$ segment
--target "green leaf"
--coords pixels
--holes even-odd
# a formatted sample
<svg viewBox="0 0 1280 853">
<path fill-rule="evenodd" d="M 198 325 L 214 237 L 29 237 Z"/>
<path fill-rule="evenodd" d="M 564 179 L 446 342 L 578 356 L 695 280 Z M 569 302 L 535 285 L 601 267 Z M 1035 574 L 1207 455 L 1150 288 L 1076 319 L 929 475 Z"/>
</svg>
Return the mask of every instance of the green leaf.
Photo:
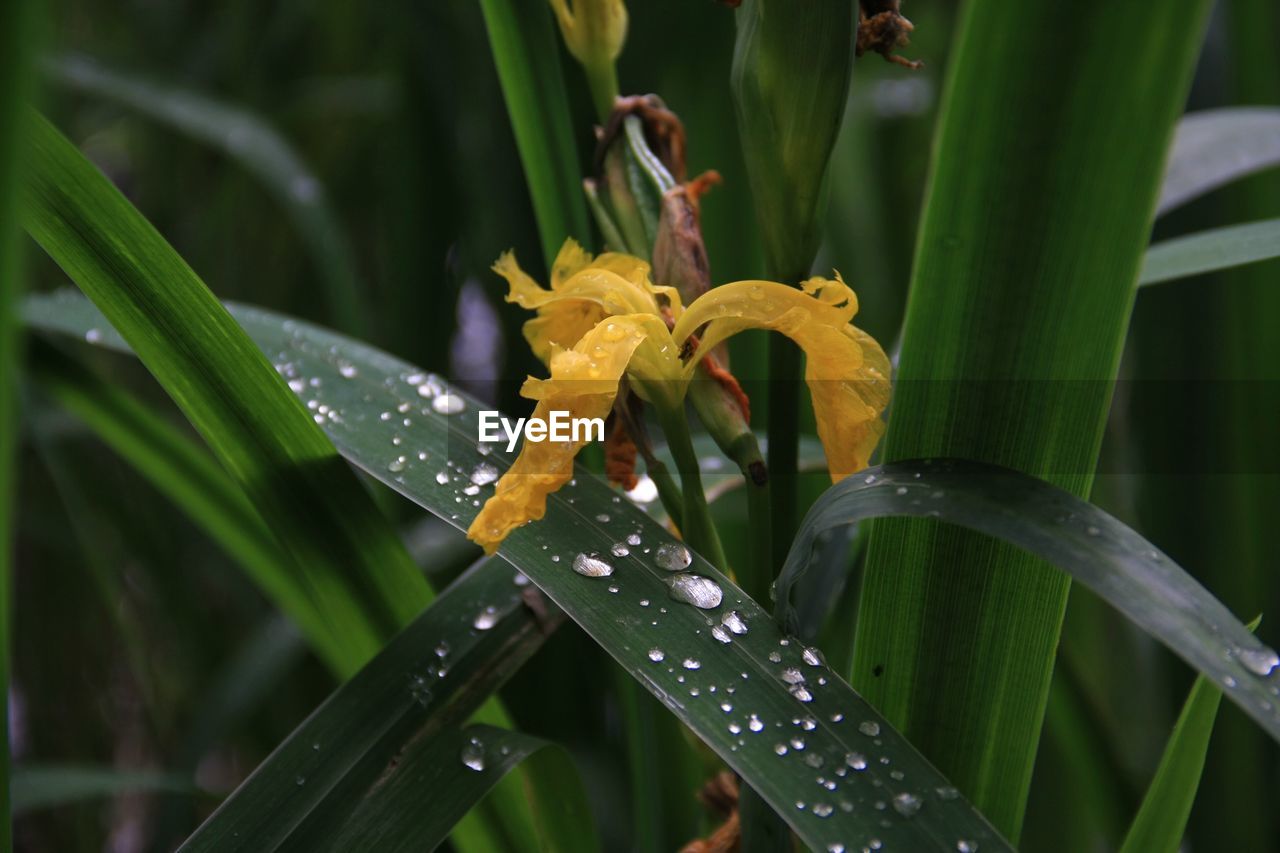
<svg viewBox="0 0 1280 853">
<path fill-rule="evenodd" d="M 19 816 L 32 811 L 57 807 L 93 799 L 105 799 L 119 794 L 138 791 L 194 794 L 203 793 L 191 778 L 181 774 L 142 770 L 125 770 L 121 768 L 78 765 L 21 765 L 14 768 L 12 780 L 12 806 L 14 815 Z"/>
<path fill-rule="evenodd" d="M 1275 699 L 1280 688 L 1280 659 L 1192 577 L 1140 535 L 1104 511 L 1051 484 L 1013 470 L 985 463 L 945 459 L 928 461 L 911 460 L 876 466 L 834 485 L 816 502 L 804 521 L 777 584 L 777 620 L 792 631 L 796 618 L 789 601 L 792 587 L 814 560 L 813 546 L 823 532 L 871 518 L 898 516 L 933 519 L 984 533 L 1028 551 L 1056 567 L 1098 595 L 1204 675 L 1225 686 L 1229 697 L 1280 742 L 1280 710 Z"/>
<path fill-rule="evenodd" d="M 23 214 L 30 233 L 102 310 L 128 337 L 131 347 L 181 409 L 240 486 L 291 560 L 295 585 L 302 588 L 332 638 L 341 674 L 350 673 L 375 653 L 385 640 L 430 602 L 433 593 L 393 529 L 313 419 L 325 420 L 326 412 L 309 413 L 289 392 L 282 375 L 294 370 L 286 360 L 274 368 L 179 256 L 111 184 L 45 120 L 32 114 L 27 124 L 31 164 Z M 480 833 L 504 829 L 508 846 L 524 849 L 533 821 L 526 795 L 515 782 L 503 782 L 484 821 L 467 818 L 456 841 L 470 850 L 494 846 L 475 842 Z M 506 713 L 496 701 L 481 709 L 476 721 L 505 724 Z M 91 339 L 99 330 L 86 328 L 82 335 Z"/>
<path fill-rule="evenodd" d="M 281 373 L 290 370 L 286 362 L 274 369 L 194 273 L 107 179 L 44 119 L 33 115 L 28 123 L 30 179 L 23 210 L 27 230 L 126 336 L 135 352 L 178 405 L 239 484 L 293 561 L 294 578 L 339 643 L 343 670 L 350 673 L 375 652 L 383 640 L 431 601 L 431 591 L 395 534 L 307 412 L 289 392 Z"/>
<path fill-rule="evenodd" d="M 1096 0 L 1068 3 L 973 0 L 961 5 L 932 153 L 932 171 L 920 228 L 883 460 L 954 457 L 997 463 L 1041 477 L 1080 496 L 1089 492 L 1169 142 L 1184 102 L 1210 5 L 1207 0 L 1131 5 Z M 872 524 L 859 606 L 852 681 L 1010 837 L 1019 837 L 1069 585 L 1068 579 L 1023 552 L 965 530 L 910 518 Z"/>
<path fill-rule="evenodd" d="M 674 541 L 660 524 L 581 468 L 574 482 L 551 497 L 545 519 L 514 531 L 498 553 L 524 573 L 783 816 L 805 843 L 820 850 L 837 843 L 854 850 L 875 838 L 901 849 L 954 851 L 958 840 L 975 841 L 983 852 L 1009 849 L 1006 843 L 878 713 L 800 642 L 784 637 L 768 614 L 695 553 L 690 570 L 721 589 L 722 601 L 706 611 L 671 598 L 673 575 L 654 564 L 653 549 Z M 437 377 L 351 339 L 261 309 L 232 305 L 229 309 L 256 342 L 274 357 L 295 366 L 307 404 L 330 407 L 325 426 L 341 453 L 368 473 L 461 529 L 468 525 L 493 487 L 482 483 L 512 460 L 503 447 L 478 449 L 476 403 Z M 124 350 L 125 343 L 84 299 L 67 293 L 28 298 L 25 316 L 35 328 L 79 337 L 88 328 L 101 328 L 98 344 Z M 598 554 L 615 568 L 610 577 L 586 578 L 571 569 L 579 554 Z M 735 611 L 748 632 L 736 635 L 720 623 Z M 628 548 L 626 557 L 611 556 L 615 544 Z M 800 685 L 787 684 L 797 673 L 805 679 Z"/>
<path fill-rule="evenodd" d="M 17 417 L 16 383 L 20 372 L 22 329 L 15 315 L 22 288 L 23 267 L 17 215 L 20 177 L 19 162 L 22 115 L 32 86 L 31 61 L 35 53 L 38 16 L 44 5 L 33 0 L 15 0 L 0 5 L 0 687 L 8 695 L 10 676 L 11 591 L 14 539 L 13 515 L 16 477 Z M 9 737 L 0 742 L 0 848 L 9 849 L 12 843 L 9 768 Z M 0 731 L 9 732 L 9 702 L 0 709 Z"/>
<path fill-rule="evenodd" d="M 1200 675 L 1195 681 L 1168 742 L 1155 775 L 1120 849 L 1120 853 L 1176 853 L 1181 847 L 1187 822 L 1200 781 L 1222 693 L 1213 682 Z"/>
<path fill-rule="evenodd" d="M 314 263 L 315 272 L 329 306 L 328 314 L 354 335 L 369 335 L 372 321 L 362 295 L 365 289 L 350 245 L 320 181 L 285 138 L 263 118 L 246 109 L 192 92 L 108 69 L 88 57 L 72 55 L 52 58 L 43 65 L 53 81 L 83 94 L 119 103 L 165 124 L 198 141 L 220 150 L 257 178 L 294 223 Z"/>
<path fill-rule="evenodd" d="M 1280 219 L 1271 219 L 1242 225 L 1214 229 L 1157 243 L 1148 250 L 1138 285 L 1147 285 L 1235 267 L 1280 257 Z"/>
<path fill-rule="evenodd" d="M 432 849 L 446 837 L 457 821 L 518 761 L 543 744 L 534 739 L 488 727 L 466 734 L 458 728 L 500 684 L 529 658 L 560 620 L 537 595 L 531 597 L 510 568 L 497 559 L 480 561 L 297 728 L 185 843 L 182 850 L 259 850 Z M 561 797 L 580 803 L 571 791 L 560 791 Z M 590 838 L 589 823 L 579 833 Z"/>
<path fill-rule="evenodd" d="M 92 429 L 96 435 L 133 466 L 236 560 L 265 595 L 302 628 L 312 646 L 339 676 L 349 664 L 347 642 L 329 629 L 290 562 L 241 490 L 202 448 L 127 392 L 113 386 L 76 361 L 48 345 L 31 347 L 30 374 L 43 392 Z"/>
<path fill-rule="evenodd" d="M 1280 108 L 1232 107 L 1187 114 L 1179 121 L 1157 207 L 1157 215 L 1162 215 L 1199 196 L 1246 176 L 1280 164 Z"/>
<path fill-rule="evenodd" d="M 549 265 L 566 238 L 573 237 L 586 244 L 590 234 L 580 166 L 560 62 L 560 48 L 546 0 L 480 0 L 481 9 L 533 205 L 545 261 Z"/>
</svg>

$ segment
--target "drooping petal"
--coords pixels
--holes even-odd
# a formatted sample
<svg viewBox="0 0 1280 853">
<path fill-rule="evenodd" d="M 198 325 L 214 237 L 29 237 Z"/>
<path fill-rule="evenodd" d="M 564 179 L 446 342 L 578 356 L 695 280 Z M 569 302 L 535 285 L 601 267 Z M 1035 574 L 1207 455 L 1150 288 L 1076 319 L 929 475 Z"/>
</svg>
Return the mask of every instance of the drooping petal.
<svg viewBox="0 0 1280 853">
<path fill-rule="evenodd" d="M 811 392 L 819 436 L 825 448 L 833 482 L 865 467 L 884 429 L 880 416 L 889 402 L 891 369 L 887 358 L 875 340 L 849 323 L 858 308 L 855 294 L 842 280 L 810 279 L 799 289 L 767 281 L 744 281 L 713 288 L 686 308 L 671 335 L 676 345 L 682 345 L 695 330 L 707 323 L 696 354 L 684 367 L 689 376 L 700 356 L 727 338 L 745 329 L 760 328 L 781 332 L 796 342 L 806 353 L 805 379 Z"/>
<path fill-rule="evenodd" d="M 537 316 L 526 323 L 523 332 L 535 354 L 546 363 L 555 347 L 569 349 L 605 316 L 641 313 L 659 314 L 659 298 L 663 298 L 677 316 L 681 309 L 678 293 L 672 288 L 652 285 L 649 264 L 641 259 L 621 253 L 606 253 L 594 258 L 572 240 L 567 240 L 552 265 L 552 288 L 545 289 L 519 267 L 512 252 L 504 253 L 492 268 L 507 280 L 510 288 L 506 300 L 537 312 Z"/>
<path fill-rule="evenodd" d="M 572 349 L 556 350 L 550 357 L 550 379 L 528 379 L 521 393 L 538 401 L 531 418 L 549 420 L 552 412 L 566 412 L 569 418 L 605 418 L 611 409 L 622 376 L 636 349 L 644 343 L 646 335 L 643 325 L 626 318 L 612 318 L 584 334 Z M 467 531 L 467 536 L 492 554 L 511 531 L 529 521 L 544 517 L 548 497 L 572 478 L 574 458 L 590 437 L 579 433 L 579 441 L 524 441 L 518 458 L 497 483 L 493 497 L 489 498 Z"/>
</svg>

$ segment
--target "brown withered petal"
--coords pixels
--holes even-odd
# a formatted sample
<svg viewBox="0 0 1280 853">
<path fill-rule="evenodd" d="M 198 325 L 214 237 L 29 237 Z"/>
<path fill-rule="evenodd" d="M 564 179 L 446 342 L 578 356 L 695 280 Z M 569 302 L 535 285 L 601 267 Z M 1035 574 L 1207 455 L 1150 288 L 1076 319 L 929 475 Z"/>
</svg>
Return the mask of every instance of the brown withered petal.
<svg viewBox="0 0 1280 853">
<path fill-rule="evenodd" d="M 689 304 L 710 287 L 709 261 L 699 224 L 697 209 L 686 184 L 681 184 L 670 189 L 663 195 L 658 227 L 652 254 L 653 270 L 656 279 L 677 288 L 684 303 Z"/>
<path fill-rule="evenodd" d="M 609 482 L 619 485 L 626 491 L 631 491 L 638 483 L 636 468 L 638 451 L 623 419 L 615 414 L 610 419 L 605 444 L 605 472 Z"/>
<path fill-rule="evenodd" d="M 860 6 L 855 55 L 860 57 L 868 51 L 878 53 L 888 61 L 913 69 L 923 68 L 923 62 L 910 60 L 893 53 L 896 49 L 908 45 L 910 33 L 914 30 L 914 25 L 900 13 L 900 0 L 861 0 Z"/>
<path fill-rule="evenodd" d="M 594 170 L 597 175 L 602 174 L 606 154 L 616 137 L 623 133 L 623 122 L 628 116 L 637 115 L 643 123 L 645 140 L 651 150 L 671 174 L 677 183 L 684 183 L 686 176 L 686 140 L 684 128 L 678 116 L 669 110 L 658 96 L 652 94 L 620 97 L 616 99 L 613 111 L 603 127 L 597 130 L 597 145 L 594 162 Z"/>
<path fill-rule="evenodd" d="M 741 830 L 738 811 L 735 809 L 721 826 L 716 829 L 709 837 L 690 842 L 682 849 L 681 853 L 736 853 L 740 850 L 741 842 Z"/>
</svg>

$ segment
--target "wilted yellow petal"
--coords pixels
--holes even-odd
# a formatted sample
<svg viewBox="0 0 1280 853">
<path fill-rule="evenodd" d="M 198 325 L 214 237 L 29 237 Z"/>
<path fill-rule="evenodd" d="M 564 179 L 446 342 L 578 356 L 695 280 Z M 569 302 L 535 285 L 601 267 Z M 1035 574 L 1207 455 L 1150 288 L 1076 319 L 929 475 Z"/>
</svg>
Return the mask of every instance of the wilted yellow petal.
<svg viewBox="0 0 1280 853">
<path fill-rule="evenodd" d="M 611 409 L 622 376 L 636 350 L 645 342 L 646 334 L 643 324 L 624 317 L 612 318 L 587 332 L 571 349 L 556 350 L 550 357 L 550 378 L 543 380 L 529 378 L 521 393 L 538 401 L 532 417 L 548 420 L 552 411 L 567 411 L 571 418 L 605 418 Z M 494 494 L 485 504 L 467 531 L 467 536 L 492 554 L 512 530 L 528 521 L 542 518 L 545 513 L 547 497 L 566 483 L 573 475 L 573 460 L 586 441 L 534 442 L 526 440 L 517 459 L 497 483 Z"/>
<path fill-rule="evenodd" d="M 649 279 L 650 265 L 641 259 L 621 253 L 605 253 L 594 259 L 573 240 L 567 240 L 552 266 L 552 287 L 545 289 L 519 267 L 512 252 L 504 253 L 492 267 L 508 281 L 510 289 L 506 300 L 537 311 L 537 316 L 526 323 L 522 332 L 535 353 L 545 364 L 555 347 L 569 349 L 605 316 L 641 313 L 659 314 L 658 296 L 665 297 L 675 316 L 680 312 L 679 295 L 671 288 L 654 286 Z"/>
<path fill-rule="evenodd" d="M 732 335 L 746 329 L 761 328 L 781 332 L 796 342 L 807 354 L 805 378 L 811 392 L 819 436 L 824 446 L 833 482 L 865 467 L 884 429 L 880 416 L 888 403 L 890 392 L 890 366 L 887 358 L 875 340 L 849 323 L 858 308 L 855 294 L 842 280 L 810 279 L 799 289 L 767 281 L 744 281 L 713 288 L 693 302 L 681 316 L 671 336 L 678 347 L 697 329 L 707 323 L 697 353 L 705 353 Z M 696 355 L 684 368 L 689 376 L 698 359 Z"/>
</svg>

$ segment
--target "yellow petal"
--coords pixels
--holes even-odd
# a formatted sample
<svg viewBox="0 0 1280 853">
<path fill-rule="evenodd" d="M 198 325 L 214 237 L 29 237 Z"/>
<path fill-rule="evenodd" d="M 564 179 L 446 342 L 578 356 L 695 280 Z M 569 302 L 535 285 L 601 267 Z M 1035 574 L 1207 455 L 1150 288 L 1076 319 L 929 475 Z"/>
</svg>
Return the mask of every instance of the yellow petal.
<svg viewBox="0 0 1280 853">
<path fill-rule="evenodd" d="M 697 351 L 704 354 L 729 337 L 745 329 L 760 328 L 781 332 L 796 342 L 806 352 L 805 378 L 812 396 L 818 432 L 825 449 L 833 482 L 865 467 L 884 429 L 880 416 L 889 402 L 891 369 L 886 355 L 875 340 L 849 323 L 857 309 L 857 298 L 849 287 L 838 280 L 810 279 L 799 289 L 767 281 L 744 281 L 713 288 L 688 306 L 671 335 L 678 347 L 700 326 L 708 324 Z M 697 355 L 684 366 L 688 376 L 698 359 Z"/>
<path fill-rule="evenodd" d="M 506 300 L 537 311 L 538 316 L 526 323 L 522 332 L 535 353 L 545 364 L 556 347 L 568 349 L 606 316 L 640 313 L 659 314 L 658 296 L 664 297 L 678 316 L 680 310 L 679 297 L 673 288 L 655 287 L 649 279 L 650 265 L 641 259 L 621 253 L 606 253 L 594 259 L 573 240 L 567 240 L 552 265 L 552 287 L 546 290 L 520 268 L 512 252 L 504 253 L 492 268 L 507 280 L 510 288 Z"/>
<path fill-rule="evenodd" d="M 529 378 L 521 392 L 538 402 L 532 417 L 547 420 L 552 411 L 565 411 L 572 418 L 606 418 L 613 404 L 619 382 L 634 352 L 644 343 L 646 334 L 643 325 L 626 318 L 614 318 L 588 331 L 573 348 L 555 351 L 550 358 L 550 378 L 543 380 Z M 495 490 L 467 531 L 467 536 L 492 554 L 511 531 L 529 521 L 542 518 L 545 513 L 547 497 L 565 484 L 573 476 L 573 460 L 586 441 L 534 442 L 526 440 L 516 461 L 498 481 Z"/>
</svg>

